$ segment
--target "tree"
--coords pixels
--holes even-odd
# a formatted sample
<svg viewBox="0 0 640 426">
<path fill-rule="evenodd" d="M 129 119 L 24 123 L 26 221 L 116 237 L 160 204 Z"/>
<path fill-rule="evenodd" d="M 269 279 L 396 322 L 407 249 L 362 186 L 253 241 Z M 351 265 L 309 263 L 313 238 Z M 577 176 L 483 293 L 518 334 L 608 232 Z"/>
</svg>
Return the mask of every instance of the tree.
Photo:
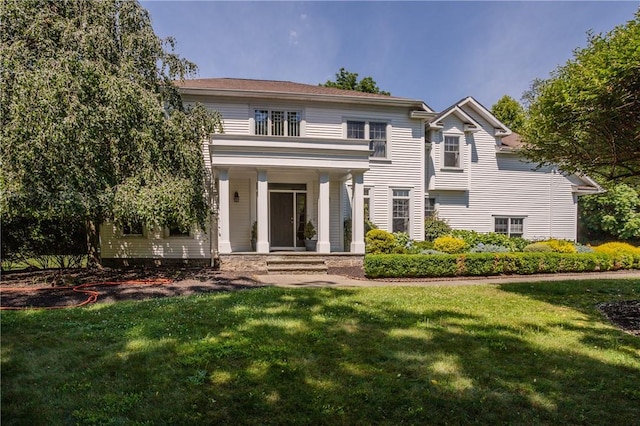
<svg viewBox="0 0 640 426">
<path fill-rule="evenodd" d="M 203 138 L 221 128 L 219 115 L 199 105 L 185 109 L 173 81 L 195 72 L 195 65 L 175 55 L 173 39 L 160 40 L 153 31 L 148 13 L 137 2 L 125 0 L 93 0 L 62 2 L 34 0 L 5 1 L 0 11 L 2 60 L 0 90 L 1 133 L 0 212 L 4 223 L 41 223 L 81 221 L 86 229 L 90 259 L 99 261 L 97 249 L 99 225 L 108 219 L 122 224 L 141 221 L 152 227 L 174 223 L 184 229 L 196 223 L 204 225 L 208 212 L 202 151 Z"/>
<path fill-rule="evenodd" d="M 505 95 L 493 105 L 491 109 L 492 114 L 497 117 L 500 121 L 506 125 L 512 130 L 519 133 L 522 130 L 526 117 L 524 109 L 520 103 L 508 95 Z"/>
<path fill-rule="evenodd" d="M 526 145 L 523 153 L 534 161 L 544 164 L 556 164 L 566 172 L 580 172 L 602 177 L 608 180 L 637 182 L 640 175 L 640 8 L 634 19 L 604 35 L 589 34 L 587 47 L 575 50 L 573 59 L 553 71 L 549 79 L 535 81 L 530 90 L 524 97 L 529 103 L 528 119 L 523 132 Z"/>
<path fill-rule="evenodd" d="M 358 73 L 354 73 L 347 71 L 343 66 L 337 74 L 336 72 L 336 80 L 334 81 L 329 80 L 325 83 L 319 86 L 338 88 L 341 89 L 358 91 L 362 92 L 386 95 L 390 95 L 390 93 L 379 89 L 375 81 L 370 77 L 365 77 L 361 80 L 357 81 L 358 77 Z"/>
<path fill-rule="evenodd" d="M 606 194 L 583 196 L 580 201 L 580 218 L 590 237 L 598 239 L 612 239 L 635 240 L 640 239 L 640 196 L 636 190 L 625 184 L 619 184 L 608 188 Z"/>
</svg>

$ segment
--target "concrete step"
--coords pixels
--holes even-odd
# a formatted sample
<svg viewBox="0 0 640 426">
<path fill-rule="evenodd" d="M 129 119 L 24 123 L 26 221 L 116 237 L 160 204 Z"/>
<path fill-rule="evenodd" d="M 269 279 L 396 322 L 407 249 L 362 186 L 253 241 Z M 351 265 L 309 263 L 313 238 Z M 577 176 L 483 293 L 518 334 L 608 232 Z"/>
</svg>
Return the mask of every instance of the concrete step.
<svg viewBox="0 0 640 426">
<path fill-rule="evenodd" d="M 271 274 L 326 274 L 328 269 L 324 259 L 297 259 L 293 257 L 289 259 L 271 259 L 266 262 L 267 272 Z"/>
</svg>

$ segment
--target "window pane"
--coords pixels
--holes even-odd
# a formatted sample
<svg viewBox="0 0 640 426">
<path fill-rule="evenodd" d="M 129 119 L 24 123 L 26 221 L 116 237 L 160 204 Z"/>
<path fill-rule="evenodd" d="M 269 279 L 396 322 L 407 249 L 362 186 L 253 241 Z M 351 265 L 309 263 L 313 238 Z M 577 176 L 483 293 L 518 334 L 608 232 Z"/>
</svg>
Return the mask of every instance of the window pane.
<svg viewBox="0 0 640 426">
<path fill-rule="evenodd" d="M 510 235 L 513 236 L 522 236 L 523 232 L 523 218 L 511 218 L 510 227 Z"/>
<path fill-rule="evenodd" d="M 123 227 L 122 231 L 123 235 L 143 235 L 143 229 L 142 222 L 138 221 L 135 221 L 131 223 L 124 224 Z"/>
<path fill-rule="evenodd" d="M 409 196 L 409 190 L 393 189 L 392 214 L 392 232 L 409 232 L 410 213 Z"/>
<path fill-rule="evenodd" d="M 434 215 L 435 211 L 435 198 L 425 198 L 425 215 L 426 217 L 430 217 Z"/>
<path fill-rule="evenodd" d="M 349 121 L 347 123 L 347 138 L 354 139 L 364 139 L 365 122 Z"/>
<path fill-rule="evenodd" d="M 508 234 L 508 219 L 506 218 L 495 218 L 495 232 L 498 233 L 504 234 Z"/>
<path fill-rule="evenodd" d="M 280 136 L 284 136 L 284 111 L 271 111 L 271 120 L 272 126 L 271 130 L 271 135 Z"/>
<path fill-rule="evenodd" d="M 371 122 L 370 125 L 369 138 L 372 140 L 382 140 L 386 141 L 386 123 L 375 123 Z"/>
<path fill-rule="evenodd" d="M 372 152 L 370 157 L 386 158 L 386 141 L 371 140 L 369 146 L 369 148 Z"/>
<path fill-rule="evenodd" d="M 287 112 L 288 132 L 288 136 L 300 136 L 300 112 Z"/>
<path fill-rule="evenodd" d="M 255 135 L 268 135 L 268 110 L 256 110 L 254 118 L 255 118 Z"/>
<path fill-rule="evenodd" d="M 444 149 L 444 167 L 460 167 L 459 160 L 459 137 L 445 136 Z"/>
</svg>

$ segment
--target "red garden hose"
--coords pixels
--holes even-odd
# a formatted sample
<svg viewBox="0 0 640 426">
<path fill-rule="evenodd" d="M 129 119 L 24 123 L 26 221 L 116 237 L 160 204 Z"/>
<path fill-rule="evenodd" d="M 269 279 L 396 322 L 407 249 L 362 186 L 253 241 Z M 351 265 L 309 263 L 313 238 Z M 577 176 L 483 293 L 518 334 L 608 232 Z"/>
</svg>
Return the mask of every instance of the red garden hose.
<svg viewBox="0 0 640 426">
<path fill-rule="evenodd" d="M 0 306 L 0 310 L 13 310 L 36 309 L 62 309 L 83 306 L 97 301 L 100 292 L 93 290 L 89 290 L 86 288 L 110 285 L 159 285 L 170 284 L 173 280 L 159 278 L 158 279 L 117 281 L 111 281 L 88 283 L 77 285 L 72 288 L 73 292 L 88 294 L 88 298 L 84 301 L 78 304 L 73 305 L 59 306 L 29 307 Z M 47 290 L 51 291 L 52 287 L 43 287 L 33 288 L 23 287 L 1 288 L 0 286 L 0 292 L 34 292 Z M 64 289 L 59 287 L 58 289 Z"/>
</svg>

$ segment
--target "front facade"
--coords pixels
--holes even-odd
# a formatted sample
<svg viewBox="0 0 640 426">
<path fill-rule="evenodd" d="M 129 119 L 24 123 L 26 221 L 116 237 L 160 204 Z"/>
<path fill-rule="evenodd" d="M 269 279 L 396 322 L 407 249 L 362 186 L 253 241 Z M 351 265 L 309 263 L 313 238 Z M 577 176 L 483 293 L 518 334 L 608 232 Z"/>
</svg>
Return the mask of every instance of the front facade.
<svg viewBox="0 0 640 426">
<path fill-rule="evenodd" d="M 514 152 L 509 130 L 471 97 L 438 114 L 421 101 L 286 82 L 231 79 L 186 80 L 180 84 L 185 103 L 201 103 L 222 115 L 224 133 L 211 135 L 204 147 L 205 163 L 214 178 L 213 189 L 218 213 L 207 230 L 175 235 L 169 230 L 141 230 L 135 234 L 108 224 L 102 228 L 102 259 L 147 258 L 207 259 L 223 254 L 252 252 L 265 254 L 276 251 L 305 251 L 305 225 L 310 221 L 315 229 L 316 251 L 320 253 L 345 252 L 364 254 L 364 216 L 383 230 L 405 232 L 414 240 L 424 239 L 424 218 L 436 212 L 454 228 L 472 229 L 481 232 L 499 232 L 531 238 L 576 238 L 577 195 L 598 191 L 597 186 L 588 179 L 565 175 L 551 168 L 537 170 Z"/>
</svg>

